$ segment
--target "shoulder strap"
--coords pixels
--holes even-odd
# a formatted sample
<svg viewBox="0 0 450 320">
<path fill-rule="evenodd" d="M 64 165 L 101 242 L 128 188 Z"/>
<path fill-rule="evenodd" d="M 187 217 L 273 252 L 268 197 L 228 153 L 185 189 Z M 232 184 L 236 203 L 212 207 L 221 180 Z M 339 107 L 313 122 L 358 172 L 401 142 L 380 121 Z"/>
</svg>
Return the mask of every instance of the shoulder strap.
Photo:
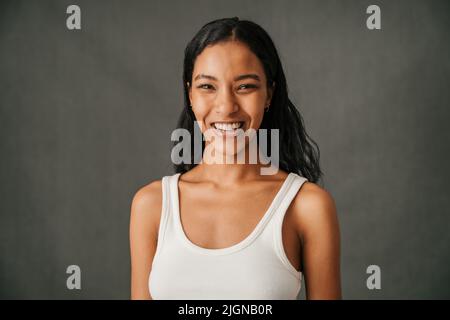
<svg viewBox="0 0 450 320">
<path fill-rule="evenodd" d="M 282 233 L 282 227 L 285 215 L 290 205 L 300 189 L 304 183 L 308 181 L 307 179 L 294 173 L 294 178 L 290 186 L 286 192 L 283 199 L 280 204 L 275 213 L 274 219 L 273 230 L 273 237 L 274 241 L 275 249 L 278 255 L 287 268 L 296 276 L 298 276 L 297 270 L 293 267 L 288 259 L 284 250 L 283 244 Z"/>
<path fill-rule="evenodd" d="M 158 231 L 158 235 L 156 252 L 154 258 L 155 261 L 161 250 L 163 243 L 171 210 L 170 201 L 170 184 L 172 176 L 164 176 L 162 179 L 162 204 L 160 221 Z"/>
<path fill-rule="evenodd" d="M 304 182 L 308 181 L 307 179 L 294 173 L 292 173 L 293 177 L 292 182 L 289 187 L 285 192 L 283 199 L 277 209 L 276 215 L 279 216 L 279 215 L 284 216 L 288 208 L 300 189 Z"/>
</svg>

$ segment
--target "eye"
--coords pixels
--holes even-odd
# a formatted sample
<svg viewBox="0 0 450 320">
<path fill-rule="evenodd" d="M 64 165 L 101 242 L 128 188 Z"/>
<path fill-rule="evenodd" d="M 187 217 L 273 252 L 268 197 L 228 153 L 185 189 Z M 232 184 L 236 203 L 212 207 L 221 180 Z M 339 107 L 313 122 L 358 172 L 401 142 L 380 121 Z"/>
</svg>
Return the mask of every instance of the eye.
<svg viewBox="0 0 450 320">
<path fill-rule="evenodd" d="M 238 89 L 238 90 L 242 90 L 253 89 L 258 88 L 258 86 L 253 84 L 243 84 L 239 86 Z"/>
<path fill-rule="evenodd" d="M 208 84 L 201 84 L 197 86 L 197 88 L 205 90 L 211 90 L 215 88 L 212 85 Z"/>
</svg>

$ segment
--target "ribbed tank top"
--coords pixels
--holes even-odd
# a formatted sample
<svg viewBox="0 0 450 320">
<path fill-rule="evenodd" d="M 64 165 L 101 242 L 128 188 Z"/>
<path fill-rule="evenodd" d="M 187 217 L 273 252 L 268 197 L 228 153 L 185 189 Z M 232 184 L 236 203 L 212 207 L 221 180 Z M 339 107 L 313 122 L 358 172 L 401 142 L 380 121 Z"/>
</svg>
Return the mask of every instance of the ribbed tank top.
<svg viewBox="0 0 450 320">
<path fill-rule="evenodd" d="M 291 202 L 303 184 L 307 179 L 294 173 L 289 173 L 266 212 L 253 231 L 242 241 L 230 247 L 214 249 L 200 247 L 190 241 L 184 232 L 180 217 L 179 208 L 178 182 L 180 173 L 169 176 L 162 177 L 162 209 L 156 250 L 153 261 L 148 283 L 151 296 L 156 300 L 222 300 L 281 300 L 296 299 L 301 287 L 302 273 L 297 271 L 289 261 L 284 250 L 282 240 L 282 225 L 284 216 Z"/>
</svg>

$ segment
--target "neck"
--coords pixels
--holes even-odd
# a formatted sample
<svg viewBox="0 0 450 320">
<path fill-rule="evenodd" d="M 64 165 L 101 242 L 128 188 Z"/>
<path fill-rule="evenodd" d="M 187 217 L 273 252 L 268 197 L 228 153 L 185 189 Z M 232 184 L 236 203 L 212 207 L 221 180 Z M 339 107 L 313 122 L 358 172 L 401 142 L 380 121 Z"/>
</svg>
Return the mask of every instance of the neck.
<svg viewBox="0 0 450 320">
<path fill-rule="evenodd" d="M 208 152 L 204 152 L 201 162 L 197 167 L 197 169 L 204 178 L 215 182 L 222 185 L 232 185 L 247 180 L 256 179 L 261 176 L 261 169 L 266 168 L 271 166 L 271 163 L 267 164 L 267 159 L 257 151 L 256 159 L 250 159 L 248 145 L 237 153 L 230 155 L 223 153 L 216 155 L 212 155 Z M 239 163 L 238 158 L 242 159 Z"/>
</svg>

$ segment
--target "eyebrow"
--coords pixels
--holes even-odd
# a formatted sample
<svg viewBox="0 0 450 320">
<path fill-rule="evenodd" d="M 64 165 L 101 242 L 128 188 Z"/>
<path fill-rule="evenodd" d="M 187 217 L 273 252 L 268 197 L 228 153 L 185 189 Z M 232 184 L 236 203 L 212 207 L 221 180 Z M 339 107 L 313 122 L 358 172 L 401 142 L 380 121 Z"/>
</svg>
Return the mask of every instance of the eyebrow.
<svg viewBox="0 0 450 320">
<path fill-rule="evenodd" d="M 235 79 L 234 77 L 234 81 L 237 81 L 245 79 L 253 79 L 259 81 L 260 81 L 260 77 L 256 74 L 245 74 L 238 76 Z M 201 79 L 207 79 L 217 81 L 217 77 L 216 79 L 214 76 L 203 74 L 198 74 L 194 79 L 194 81 Z"/>
</svg>

